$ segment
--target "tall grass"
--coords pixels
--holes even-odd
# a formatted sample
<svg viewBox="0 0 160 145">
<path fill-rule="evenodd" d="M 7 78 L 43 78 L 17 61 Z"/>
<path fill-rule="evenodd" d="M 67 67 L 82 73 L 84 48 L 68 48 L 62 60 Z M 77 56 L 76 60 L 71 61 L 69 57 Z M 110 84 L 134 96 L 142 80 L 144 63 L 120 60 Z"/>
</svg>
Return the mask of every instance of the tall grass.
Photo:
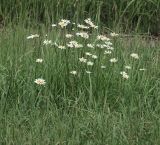
<svg viewBox="0 0 160 145">
<path fill-rule="evenodd" d="M 65 45 L 67 41 L 63 36 L 64 31 L 52 27 L 48 33 L 45 28 L 35 29 L 26 29 L 20 25 L 13 28 L 8 28 L 0 34 L 0 127 L 0 144 L 9 145 L 25 144 L 30 145 L 34 144 L 45 145 L 60 144 L 73 145 L 77 144 L 82 145 L 104 145 L 108 144 L 113 145 L 124 145 L 144 144 L 149 145 L 160 144 L 159 135 L 159 112 L 160 82 L 159 77 L 160 71 L 159 66 L 160 46 L 159 42 L 152 41 L 148 42 L 140 37 L 135 37 L 131 39 L 126 39 L 116 38 L 112 40 L 115 49 L 112 55 L 103 58 L 103 49 L 93 49 L 85 47 L 76 49 L 70 49 L 62 50 L 53 45 L 43 45 L 43 40 L 48 39 L 59 44 Z M 99 56 L 93 67 L 87 67 L 79 62 L 78 58 L 88 51 L 93 53 Z M 121 77 L 120 72 L 124 70 L 124 65 L 131 65 L 132 69 L 127 71 L 130 77 L 127 81 Z M 35 79 L 41 77 L 46 80 L 46 86 L 39 86 L 33 82 Z M 32 33 L 36 33 L 41 34 L 39 38 L 28 40 L 25 38 Z M 133 52 L 138 53 L 140 60 L 135 60 L 129 56 Z M 113 57 L 118 58 L 118 62 L 114 64 L 110 63 L 109 59 Z M 44 62 L 39 64 L 35 62 L 37 58 L 43 58 Z M 97 31 L 92 33 L 93 38 L 89 42 L 95 43 L 94 38 L 97 34 Z M 79 73 L 75 76 L 69 72 L 75 70 Z M 80 42 L 86 46 L 86 41 L 76 38 Z M 84 70 L 90 70 L 92 74 L 87 74 Z M 106 66 L 105 70 L 100 68 L 102 64 Z M 145 68 L 146 70 L 140 72 L 139 68 Z"/>
<path fill-rule="evenodd" d="M 160 43 L 156 40 L 141 37 L 138 34 L 131 38 L 127 37 L 121 37 L 121 33 L 117 38 L 105 33 L 110 29 L 119 32 L 154 32 L 158 33 L 159 12 L 160 4 L 159 0 L 95 0 L 27 0 L 0 0 L 0 87 L 0 145 L 101 145 L 156 145 L 160 144 L 160 121 L 159 117 L 160 105 Z M 91 28 L 87 31 L 90 37 L 86 39 L 76 36 L 75 32 L 82 32 L 76 27 L 78 23 L 84 24 L 84 18 L 91 17 L 99 27 L 98 29 Z M 66 29 L 61 29 L 58 23 L 61 18 L 70 19 L 72 23 L 68 25 Z M 111 40 L 105 40 L 107 47 L 101 48 L 100 44 L 104 42 L 97 39 L 98 34 L 106 34 Z M 81 48 L 70 48 L 67 44 L 74 39 L 84 46 Z M 41 85 L 34 83 L 37 78 L 45 79 L 46 85 Z M 90 66 L 78 59 L 83 57 L 95 65 Z M 39 38 L 27 39 L 30 34 L 38 34 Z M 74 38 L 65 38 L 67 33 L 73 34 Z M 45 45 L 43 40 L 52 40 L 51 44 Z M 111 50 L 111 54 L 104 54 L 105 50 Z M 94 44 L 94 48 L 88 47 L 88 43 Z M 44 61 L 41 63 L 35 62 L 38 58 Z M 117 62 L 110 62 L 112 58 L 116 58 Z M 61 49 L 60 45 L 64 45 L 66 49 Z M 97 56 L 97 59 L 93 59 L 93 54 Z M 122 76 L 124 70 L 127 76 Z M 92 53 L 87 57 L 86 52 Z M 132 69 L 125 69 L 129 65 Z M 77 74 L 70 73 L 75 70 Z M 138 54 L 138 60 L 134 57 Z M 55 27 L 50 26 L 55 23 Z M 134 52 L 135 54 L 131 57 Z"/>
<path fill-rule="evenodd" d="M 103 23 L 103 26 L 114 30 L 118 29 L 120 31 L 131 32 L 133 31 L 149 33 L 158 34 L 160 30 L 159 26 L 160 18 L 160 0 L 123 0 L 125 1 L 117 0 L 80 0 L 82 1 L 76 0 L 47 0 L 43 1 L 39 0 L 28 0 L 27 2 L 24 0 L 18 1 L 20 0 L 1 0 L 0 5 L 0 14 L 2 18 L 4 23 L 7 24 L 11 22 L 16 23 L 22 23 L 26 25 L 33 25 L 33 22 L 37 23 L 41 23 L 50 24 L 50 23 L 58 20 L 58 18 L 66 18 L 71 19 L 75 21 L 82 21 L 85 17 L 90 17 L 99 23 Z"/>
</svg>

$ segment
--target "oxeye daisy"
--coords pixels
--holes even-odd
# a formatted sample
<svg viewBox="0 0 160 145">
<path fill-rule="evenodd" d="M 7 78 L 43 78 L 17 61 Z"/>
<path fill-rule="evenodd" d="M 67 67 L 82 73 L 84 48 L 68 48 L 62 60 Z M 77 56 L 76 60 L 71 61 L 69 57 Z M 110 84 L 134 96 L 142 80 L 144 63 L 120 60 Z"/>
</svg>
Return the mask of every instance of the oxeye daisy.
<svg viewBox="0 0 160 145">
<path fill-rule="evenodd" d="M 86 39 L 90 38 L 89 37 L 89 36 L 87 32 L 80 32 L 76 33 L 76 35 Z"/>
<path fill-rule="evenodd" d="M 31 34 L 31 35 L 27 37 L 27 39 L 31 39 L 39 37 L 39 35 L 37 34 L 32 35 L 34 34 Z"/>
<path fill-rule="evenodd" d="M 135 59 L 139 59 L 139 58 L 138 54 L 134 53 L 133 52 L 130 56 Z"/>
<path fill-rule="evenodd" d="M 110 50 L 114 50 L 114 48 L 110 46 L 108 46 L 107 49 Z"/>
<path fill-rule="evenodd" d="M 104 35 L 98 35 L 97 38 L 97 40 L 107 41 L 111 40 L 108 38 Z"/>
<path fill-rule="evenodd" d="M 69 72 L 74 75 L 77 75 L 77 71 L 74 70 L 74 71 Z"/>
<path fill-rule="evenodd" d="M 87 74 L 91 74 L 93 72 L 87 71 L 86 72 Z"/>
<path fill-rule="evenodd" d="M 113 37 L 119 36 L 118 35 L 120 34 L 117 34 L 114 32 L 109 34 Z"/>
<path fill-rule="evenodd" d="M 43 45 L 47 45 L 52 44 L 52 41 L 47 39 L 43 41 Z"/>
<path fill-rule="evenodd" d="M 89 66 L 93 66 L 94 63 L 90 61 L 88 61 L 87 64 Z"/>
<path fill-rule="evenodd" d="M 66 49 L 66 47 L 61 45 L 59 45 L 58 48 L 61 49 Z"/>
<path fill-rule="evenodd" d="M 88 60 L 83 57 L 82 57 L 78 59 L 80 60 L 78 61 L 86 63 L 87 61 Z"/>
<path fill-rule="evenodd" d="M 128 79 L 129 77 L 129 75 L 125 72 L 124 71 L 120 72 L 120 73 L 124 79 Z"/>
<path fill-rule="evenodd" d="M 61 28 L 63 28 L 67 26 L 70 22 L 69 20 L 61 19 L 61 21 L 57 24 L 60 25 Z"/>
<path fill-rule="evenodd" d="M 78 24 L 77 27 L 83 29 L 89 29 L 89 27 L 84 25 Z"/>
<path fill-rule="evenodd" d="M 111 58 L 113 59 L 110 59 L 111 64 L 112 63 L 115 63 L 119 60 L 115 58 Z"/>
<path fill-rule="evenodd" d="M 87 47 L 92 48 L 94 48 L 94 45 L 90 44 L 87 44 Z"/>
<path fill-rule="evenodd" d="M 84 53 L 88 56 L 92 56 L 93 55 L 89 52 Z"/>
<path fill-rule="evenodd" d="M 108 41 L 105 41 L 105 43 L 108 47 L 109 46 L 113 45 L 112 42 Z"/>
<path fill-rule="evenodd" d="M 46 83 L 44 79 L 40 78 L 37 79 L 36 78 L 34 82 L 38 85 L 45 85 Z"/>
<path fill-rule="evenodd" d="M 43 61 L 43 59 L 39 58 L 37 59 L 36 60 L 37 63 L 42 63 Z"/>
<path fill-rule="evenodd" d="M 125 69 L 131 69 L 131 66 L 125 66 Z"/>
<path fill-rule="evenodd" d="M 56 27 L 57 25 L 56 24 L 52 24 L 52 27 Z"/>
<path fill-rule="evenodd" d="M 67 44 L 68 47 L 73 48 L 74 47 L 75 48 L 79 48 L 83 47 L 83 45 L 78 43 L 77 41 L 70 41 L 69 44 Z"/>
<path fill-rule="evenodd" d="M 141 71 L 145 71 L 147 69 L 143 68 L 138 69 Z"/>
<path fill-rule="evenodd" d="M 84 21 L 88 24 L 89 24 L 91 28 L 97 29 L 99 27 L 95 25 L 94 25 L 92 21 L 91 22 L 91 18 L 86 19 Z"/>
<path fill-rule="evenodd" d="M 99 57 L 97 55 L 93 55 L 91 56 L 93 59 L 97 59 Z"/>
<path fill-rule="evenodd" d="M 107 67 L 103 65 L 102 64 L 101 68 L 104 69 Z"/>
<path fill-rule="evenodd" d="M 113 52 L 109 51 L 104 51 L 104 54 L 111 54 Z"/>
<path fill-rule="evenodd" d="M 74 36 L 71 34 L 66 34 L 66 38 L 72 38 Z"/>
</svg>

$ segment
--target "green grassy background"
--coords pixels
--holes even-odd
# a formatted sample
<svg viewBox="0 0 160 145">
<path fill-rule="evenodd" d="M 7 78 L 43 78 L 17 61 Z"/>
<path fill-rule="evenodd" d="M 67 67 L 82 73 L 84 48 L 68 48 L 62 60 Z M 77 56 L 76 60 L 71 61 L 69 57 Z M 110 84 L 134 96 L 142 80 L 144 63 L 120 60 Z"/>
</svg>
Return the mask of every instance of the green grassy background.
<svg viewBox="0 0 160 145">
<path fill-rule="evenodd" d="M 90 51 L 90 48 L 61 50 L 53 46 L 45 46 L 42 44 L 44 39 L 48 38 L 61 44 L 65 44 L 66 40 L 61 34 L 61 30 L 50 27 L 52 23 L 56 23 L 62 18 L 67 18 L 80 23 L 86 18 L 90 17 L 103 29 L 93 32 L 93 36 L 99 33 L 105 33 L 108 28 L 120 32 L 134 32 L 141 32 L 145 33 L 152 32 L 151 30 L 158 32 L 159 10 L 159 0 L 150 0 L 143 1 L 137 0 L 128 1 L 108 0 L 108 3 L 104 0 L 94 1 L 87 0 L 75 1 L 71 0 L 65 1 L 52 1 L 28 0 L 27 2 L 23 0 L 8 0 L 10 1 L 0 0 L 0 14 L 2 18 L 0 33 L 0 145 L 160 145 L 160 82 L 160 42 L 151 38 L 143 38 L 138 35 L 131 37 L 123 37 L 121 35 L 117 38 L 112 40 L 115 49 L 111 57 L 118 57 L 118 62 L 114 65 L 109 63 L 109 56 L 104 60 L 99 58 L 91 70 L 93 73 L 89 75 L 84 72 L 86 68 L 77 61 L 83 52 Z M 127 72 L 131 78 L 124 80 L 119 73 L 123 70 L 124 66 L 130 64 L 133 68 Z M 34 82 L 35 78 L 43 77 L 46 81 L 46 86 L 37 86 Z M 40 38 L 27 41 L 26 37 L 36 33 L 40 34 Z M 133 60 L 130 56 L 131 53 L 139 53 L 140 60 Z M 69 72 L 75 69 L 80 73 L 78 76 L 72 76 Z M 96 49 L 95 53 L 101 58 L 102 54 L 102 49 Z M 40 65 L 34 61 L 38 58 L 43 58 L 44 62 Z M 99 65 L 105 63 L 106 69 L 102 70 Z M 139 71 L 140 68 L 146 68 L 146 71 Z M 87 42 L 77 39 L 85 45 Z"/>
<path fill-rule="evenodd" d="M 15 24 L 18 23 L 22 23 L 27 26 L 33 26 L 34 21 L 36 25 L 40 23 L 50 24 L 51 23 L 58 20 L 60 18 L 67 18 L 79 22 L 83 20 L 87 17 L 91 17 L 95 21 L 98 23 L 102 23 L 104 27 L 123 32 L 133 32 L 133 31 L 145 33 L 153 34 L 157 35 L 160 31 L 159 23 L 160 23 L 160 0 L 42 0 L 28 0 L 26 3 L 26 0 L 0 0 L 0 14 L 1 18 L 5 24 L 11 23 Z"/>
</svg>

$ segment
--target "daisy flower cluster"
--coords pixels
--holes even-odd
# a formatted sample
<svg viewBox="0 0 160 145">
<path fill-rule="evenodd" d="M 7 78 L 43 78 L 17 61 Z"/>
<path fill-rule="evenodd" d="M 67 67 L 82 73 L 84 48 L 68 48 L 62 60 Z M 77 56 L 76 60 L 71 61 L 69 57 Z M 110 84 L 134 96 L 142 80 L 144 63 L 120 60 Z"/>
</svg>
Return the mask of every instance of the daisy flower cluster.
<svg viewBox="0 0 160 145">
<path fill-rule="evenodd" d="M 99 67 L 99 68 L 103 70 L 109 67 L 109 64 L 113 64 L 110 66 L 113 66 L 117 64 L 119 60 L 116 56 L 114 52 L 115 52 L 115 49 L 113 43 L 113 36 L 114 38 L 119 36 L 120 35 L 114 32 L 113 32 L 109 34 L 100 34 L 92 35 L 92 31 L 93 33 L 95 29 L 98 29 L 98 26 L 93 23 L 91 19 L 92 18 L 89 18 L 84 20 L 84 24 L 80 24 L 72 23 L 70 20 L 62 19 L 56 24 L 51 25 L 53 29 L 59 30 L 60 36 L 59 41 L 50 39 L 44 39 L 43 41 L 43 45 L 47 46 L 49 45 L 57 49 L 65 51 L 75 51 L 77 49 L 79 55 L 75 57 L 75 62 L 78 62 L 79 65 L 83 66 L 81 72 L 77 67 L 70 69 L 70 74 L 75 76 L 79 74 L 83 71 L 85 73 L 89 74 L 94 73 L 94 69 L 93 69 L 95 65 Z M 128 72 L 126 72 L 133 68 L 129 65 L 126 65 L 122 71 L 118 72 L 121 76 L 123 79 L 127 80 L 130 78 Z M 40 78 L 39 78 L 34 81 L 34 82 L 39 85 L 45 85 L 46 83 L 44 79 Z M 141 57 L 136 53 L 131 53 L 130 56 L 133 60 L 137 60 Z M 33 35 L 28 36 L 27 39 L 31 39 L 39 37 L 38 33 Z M 38 58 L 37 57 L 36 62 L 37 63 L 42 63 L 44 59 Z M 72 31 L 67 29 L 68 24 L 69 26 L 70 24 L 70 28 L 73 26 Z M 140 71 L 144 71 L 146 69 L 141 67 Z"/>
</svg>

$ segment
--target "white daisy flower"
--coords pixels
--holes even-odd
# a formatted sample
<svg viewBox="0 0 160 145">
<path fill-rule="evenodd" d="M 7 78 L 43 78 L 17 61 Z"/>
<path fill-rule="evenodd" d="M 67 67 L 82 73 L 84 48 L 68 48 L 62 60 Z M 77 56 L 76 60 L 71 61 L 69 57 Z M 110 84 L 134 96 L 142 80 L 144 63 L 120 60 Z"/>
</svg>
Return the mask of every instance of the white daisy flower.
<svg viewBox="0 0 160 145">
<path fill-rule="evenodd" d="M 93 28 L 96 29 L 98 28 L 98 26 L 94 25 L 92 21 L 91 22 L 91 18 L 86 19 L 84 20 L 87 24 L 91 25 L 89 26 Z"/>
<path fill-rule="evenodd" d="M 87 32 L 80 32 L 76 33 L 76 35 L 86 39 L 90 38 L 89 37 L 89 36 Z"/>
<path fill-rule="evenodd" d="M 107 49 L 110 50 L 114 50 L 114 48 L 110 46 L 108 46 Z"/>
<path fill-rule="evenodd" d="M 103 65 L 102 64 L 101 68 L 104 69 L 107 67 Z"/>
<path fill-rule="evenodd" d="M 67 26 L 70 22 L 70 20 L 61 19 L 61 21 L 57 24 L 61 26 L 61 28 L 63 28 Z"/>
<path fill-rule="evenodd" d="M 83 57 L 82 57 L 78 59 L 80 60 L 78 61 L 86 63 L 87 61 L 88 60 Z"/>
<path fill-rule="evenodd" d="M 130 56 L 135 59 L 139 59 L 139 58 L 138 54 L 134 53 L 133 52 Z"/>
<path fill-rule="evenodd" d="M 43 45 L 47 45 L 52 44 L 52 41 L 51 40 L 47 40 L 47 39 L 43 41 Z"/>
<path fill-rule="evenodd" d="M 97 59 L 98 58 L 97 55 L 93 55 L 91 56 L 93 59 Z"/>
<path fill-rule="evenodd" d="M 129 75 L 124 71 L 120 72 L 120 73 L 124 79 L 128 79 L 129 77 Z"/>
<path fill-rule="evenodd" d="M 125 69 L 131 69 L 131 66 L 125 66 Z"/>
<path fill-rule="evenodd" d="M 70 73 L 74 75 L 77 75 L 77 71 L 71 71 Z"/>
<path fill-rule="evenodd" d="M 36 78 L 34 82 L 39 85 L 45 85 L 46 83 L 44 79 L 40 78 L 37 79 Z"/>
<path fill-rule="evenodd" d="M 110 59 L 111 64 L 112 63 L 115 63 L 119 60 L 115 58 L 111 58 L 113 59 Z"/>
<path fill-rule="evenodd" d="M 87 47 L 92 48 L 94 48 L 94 45 L 90 44 L 87 44 Z"/>
<path fill-rule="evenodd" d="M 36 60 L 37 63 L 42 63 L 43 61 L 43 59 L 39 58 L 37 59 Z"/>
<path fill-rule="evenodd" d="M 52 24 L 52 27 L 56 27 L 57 25 L 56 24 Z"/>
<path fill-rule="evenodd" d="M 120 72 L 121 75 L 126 74 L 128 74 L 124 71 Z"/>
<path fill-rule="evenodd" d="M 143 68 L 138 69 L 141 71 L 145 71 L 147 69 Z"/>
<path fill-rule="evenodd" d="M 87 65 L 92 66 L 93 66 L 94 63 L 90 61 L 89 62 L 88 60 Z"/>
<path fill-rule="evenodd" d="M 111 54 L 113 52 L 111 51 L 106 51 L 105 49 L 104 54 Z"/>
<path fill-rule="evenodd" d="M 124 79 L 129 79 L 129 75 L 125 74 L 126 75 L 122 75 Z"/>
<path fill-rule="evenodd" d="M 97 40 L 107 41 L 111 40 L 109 38 L 104 35 L 98 35 L 97 38 Z"/>
<path fill-rule="evenodd" d="M 55 41 L 54 45 L 57 47 L 58 47 L 58 45 Z"/>
<path fill-rule="evenodd" d="M 86 72 L 87 74 L 91 74 L 93 72 L 87 71 Z"/>
<path fill-rule="evenodd" d="M 78 24 L 77 27 L 83 29 L 89 29 L 89 27 L 84 25 Z"/>
<path fill-rule="evenodd" d="M 95 45 L 99 48 L 103 48 L 101 49 L 105 48 L 105 45 L 99 44 Z"/>
<path fill-rule="evenodd" d="M 116 37 L 120 34 L 117 34 L 114 32 L 109 34 L 113 37 Z"/>
<path fill-rule="evenodd" d="M 84 53 L 88 56 L 92 56 L 93 55 L 89 52 Z"/>
<path fill-rule="evenodd" d="M 61 49 L 66 49 L 66 47 L 61 45 L 59 45 L 58 48 Z"/>
<path fill-rule="evenodd" d="M 112 42 L 108 41 L 105 41 L 105 43 L 108 47 L 109 46 L 113 45 Z"/>
<path fill-rule="evenodd" d="M 72 48 L 74 47 L 74 45 L 70 43 L 66 45 L 69 47 Z"/>
<path fill-rule="evenodd" d="M 84 46 L 82 44 L 78 44 L 78 42 L 76 41 L 70 41 L 69 44 L 66 45 L 71 48 L 75 47 L 76 48 L 80 48 Z"/>
<path fill-rule="evenodd" d="M 40 36 L 37 34 L 32 35 L 34 34 L 32 34 L 26 38 L 29 39 L 38 38 Z"/>
<path fill-rule="evenodd" d="M 66 38 L 72 38 L 74 36 L 71 34 L 66 34 Z"/>
</svg>

